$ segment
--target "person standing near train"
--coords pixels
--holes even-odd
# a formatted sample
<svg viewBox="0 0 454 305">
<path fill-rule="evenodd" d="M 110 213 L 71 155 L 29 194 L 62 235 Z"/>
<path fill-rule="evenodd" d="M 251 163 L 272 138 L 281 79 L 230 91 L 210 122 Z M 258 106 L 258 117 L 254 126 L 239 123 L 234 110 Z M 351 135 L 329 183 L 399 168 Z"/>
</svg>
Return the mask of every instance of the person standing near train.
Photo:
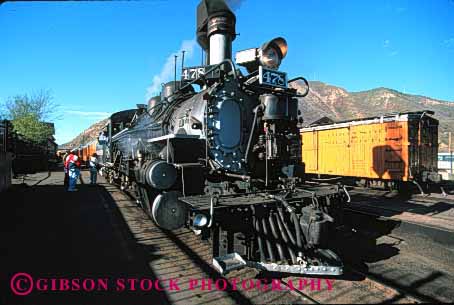
<svg viewBox="0 0 454 305">
<path fill-rule="evenodd" d="M 69 185 L 69 175 L 68 168 L 69 160 L 74 156 L 73 152 L 69 151 L 71 152 L 67 152 L 63 157 L 64 175 L 64 186 L 66 189 Z"/>
<path fill-rule="evenodd" d="M 79 159 L 77 155 L 74 155 L 73 157 L 68 160 L 68 168 L 69 182 L 69 186 L 68 191 L 72 192 L 77 191 L 76 187 L 77 181 L 80 175 L 80 163 Z"/>
<path fill-rule="evenodd" d="M 90 181 L 90 183 L 91 185 L 95 185 L 97 181 L 97 176 L 99 164 L 97 157 L 98 157 L 96 153 L 93 153 L 89 160 Z"/>
</svg>

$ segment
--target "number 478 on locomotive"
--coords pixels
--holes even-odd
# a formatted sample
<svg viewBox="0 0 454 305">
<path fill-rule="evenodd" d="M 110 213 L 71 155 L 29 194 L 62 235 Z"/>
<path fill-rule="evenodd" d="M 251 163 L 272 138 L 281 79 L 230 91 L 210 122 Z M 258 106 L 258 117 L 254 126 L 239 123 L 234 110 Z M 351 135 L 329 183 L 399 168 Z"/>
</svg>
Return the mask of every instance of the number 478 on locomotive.
<svg viewBox="0 0 454 305">
<path fill-rule="evenodd" d="M 335 227 L 341 224 L 342 205 L 347 197 L 346 191 L 339 186 L 311 187 L 303 184 L 304 166 L 301 157 L 301 144 L 299 129 L 301 119 L 297 101 L 308 93 L 309 84 L 303 77 L 287 80 L 287 74 L 278 70 L 281 62 L 287 54 L 287 42 L 280 36 L 258 47 L 237 52 L 234 65 L 232 58 L 232 43 L 235 38 L 236 16 L 223 1 L 204 0 L 197 7 L 197 39 L 205 54 L 205 64 L 198 67 L 183 67 L 180 80 L 164 84 L 160 95 L 150 99 L 149 104 L 113 114 L 103 133 L 103 173 L 110 182 L 119 184 L 135 196 L 139 205 L 146 211 L 157 225 L 165 230 L 176 230 L 186 226 L 212 244 L 213 265 L 221 274 L 246 266 L 269 271 L 301 274 L 342 275 L 342 262 L 331 248 Z M 303 81 L 307 88 L 303 94 L 287 85 L 294 81 Z"/>
</svg>

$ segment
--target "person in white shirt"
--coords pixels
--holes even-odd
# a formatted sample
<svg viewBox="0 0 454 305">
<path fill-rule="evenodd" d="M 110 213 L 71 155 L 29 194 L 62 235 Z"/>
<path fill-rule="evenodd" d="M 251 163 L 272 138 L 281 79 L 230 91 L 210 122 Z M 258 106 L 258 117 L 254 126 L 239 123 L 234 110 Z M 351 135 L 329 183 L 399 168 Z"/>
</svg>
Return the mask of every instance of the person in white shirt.
<svg viewBox="0 0 454 305">
<path fill-rule="evenodd" d="M 99 164 L 96 153 L 93 153 L 89 160 L 90 181 L 91 186 L 92 185 L 95 185 L 97 181 L 97 176 Z"/>
</svg>

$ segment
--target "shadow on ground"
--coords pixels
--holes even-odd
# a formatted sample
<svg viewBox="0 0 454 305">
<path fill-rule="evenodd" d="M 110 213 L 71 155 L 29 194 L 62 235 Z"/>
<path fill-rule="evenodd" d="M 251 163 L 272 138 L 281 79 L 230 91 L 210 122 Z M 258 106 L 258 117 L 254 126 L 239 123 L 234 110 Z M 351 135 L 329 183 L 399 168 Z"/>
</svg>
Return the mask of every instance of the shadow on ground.
<svg viewBox="0 0 454 305">
<path fill-rule="evenodd" d="M 0 195 L 0 271 L 0 304 L 168 304 L 168 298 L 165 291 L 161 292 L 154 290 L 144 292 L 136 291 L 114 291 L 117 286 L 116 280 L 120 278 L 147 278 L 153 280 L 156 276 L 148 264 L 152 259 L 148 254 L 151 249 L 144 249 L 137 244 L 110 194 L 101 186 L 79 185 L 80 192 L 68 193 L 58 180 L 54 181 L 46 176 L 46 183 L 56 185 L 43 185 L 41 180 L 33 186 L 16 185 L 10 190 Z M 17 272 L 27 272 L 36 280 L 40 278 L 75 279 L 79 278 L 108 279 L 108 291 L 93 291 L 89 292 L 79 291 L 34 291 L 26 296 L 15 296 L 10 287 L 10 280 Z M 52 290 L 52 282 L 47 281 L 48 289 Z"/>
</svg>

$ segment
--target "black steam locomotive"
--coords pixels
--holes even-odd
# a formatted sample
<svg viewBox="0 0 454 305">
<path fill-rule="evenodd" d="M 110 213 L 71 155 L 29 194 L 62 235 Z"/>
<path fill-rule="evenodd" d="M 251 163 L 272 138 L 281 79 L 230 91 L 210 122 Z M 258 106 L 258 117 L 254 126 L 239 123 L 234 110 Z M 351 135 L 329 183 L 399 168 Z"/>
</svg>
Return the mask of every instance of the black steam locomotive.
<svg viewBox="0 0 454 305">
<path fill-rule="evenodd" d="M 246 73 L 237 68 L 231 60 L 231 45 L 235 37 L 235 15 L 223 1 L 203 0 L 197 8 L 197 36 L 206 58 L 206 64 L 198 67 L 183 67 L 180 80 L 163 85 L 161 95 L 151 98 L 148 105 L 138 105 L 137 109 L 127 110 L 113 114 L 99 142 L 104 144 L 103 173 L 110 182 L 118 183 L 136 196 L 138 203 L 162 229 L 173 230 L 186 226 L 213 244 L 213 265 L 222 273 L 247 265 L 264 270 L 302 274 L 341 275 L 342 264 L 336 254 L 329 249 L 334 228 L 340 224 L 342 205 L 347 195 L 340 186 L 312 187 L 303 185 L 304 166 L 301 159 L 301 143 L 298 126 L 302 121 L 298 107 L 298 99 L 308 94 L 308 82 L 301 77 L 288 81 L 286 73 L 277 70 L 287 51 L 286 41 L 279 37 L 261 46 L 236 53 L 236 63 L 246 69 Z M 287 85 L 294 81 L 303 81 L 307 86 L 307 91 L 301 94 Z"/>
</svg>

